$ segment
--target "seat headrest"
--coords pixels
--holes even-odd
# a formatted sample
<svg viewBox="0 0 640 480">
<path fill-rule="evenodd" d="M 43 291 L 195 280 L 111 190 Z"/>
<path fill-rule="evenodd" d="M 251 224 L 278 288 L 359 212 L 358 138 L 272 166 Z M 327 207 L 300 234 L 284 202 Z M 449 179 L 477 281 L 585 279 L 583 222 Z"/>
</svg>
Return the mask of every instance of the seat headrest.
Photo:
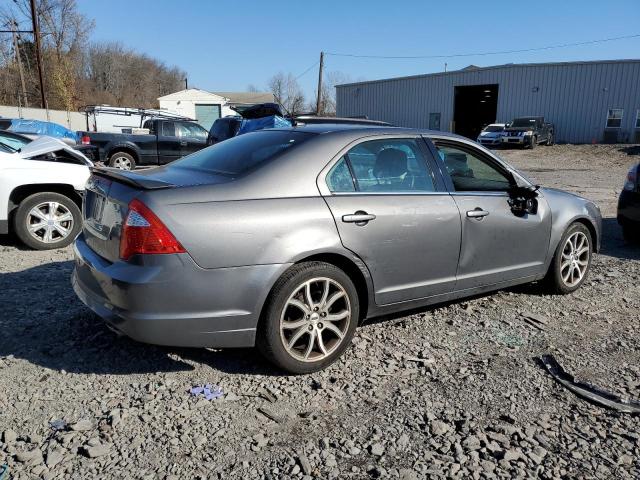
<svg viewBox="0 0 640 480">
<path fill-rule="evenodd" d="M 399 177 L 408 171 L 407 162 L 407 154 L 402 150 L 394 148 L 386 148 L 378 153 L 373 173 L 377 178 L 392 177 Z"/>
</svg>

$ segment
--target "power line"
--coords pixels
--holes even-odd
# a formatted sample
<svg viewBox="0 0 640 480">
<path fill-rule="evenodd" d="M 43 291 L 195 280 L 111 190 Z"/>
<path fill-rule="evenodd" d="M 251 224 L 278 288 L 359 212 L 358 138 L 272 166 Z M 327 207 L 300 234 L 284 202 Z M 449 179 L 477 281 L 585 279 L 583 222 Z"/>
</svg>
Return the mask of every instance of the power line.
<svg viewBox="0 0 640 480">
<path fill-rule="evenodd" d="M 370 55 L 364 55 L 347 53 L 325 52 L 325 55 L 359 58 L 384 59 L 423 59 L 452 58 L 495 55 L 506 54 L 521 53 L 554 49 L 595 44 L 626 39 L 639 38 L 640 34 L 629 35 L 588 41 L 553 45 L 548 46 L 523 49 L 483 52 L 442 55 L 428 55 L 406 56 Z"/>
<path fill-rule="evenodd" d="M 316 61 L 316 62 L 304 71 L 304 72 L 294 78 L 297 80 L 303 76 L 319 64 L 319 61 Z"/>
</svg>

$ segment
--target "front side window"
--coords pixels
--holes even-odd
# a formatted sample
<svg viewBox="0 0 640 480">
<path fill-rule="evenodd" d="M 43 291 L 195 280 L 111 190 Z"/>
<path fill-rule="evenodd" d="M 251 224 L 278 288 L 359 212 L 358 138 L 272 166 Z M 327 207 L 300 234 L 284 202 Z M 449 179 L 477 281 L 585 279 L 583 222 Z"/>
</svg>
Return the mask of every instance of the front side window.
<svg viewBox="0 0 640 480">
<path fill-rule="evenodd" d="M 635 126 L 636 129 L 640 128 L 640 110 L 637 110 Z"/>
<path fill-rule="evenodd" d="M 438 153 L 453 183 L 456 192 L 473 191 L 508 191 L 511 187 L 511 182 L 508 176 L 482 157 L 480 154 L 476 155 L 470 149 L 458 147 L 446 144 L 440 144 L 436 143 Z"/>
<path fill-rule="evenodd" d="M 184 138 L 188 138 L 201 140 L 205 140 L 208 134 L 204 128 L 199 125 L 192 123 L 176 123 L 176 128 L 178 136 Z"/>
<path fill-rule="evenodd" d="M 331 192 L 347 192 L 351 191 L 384 193 L 405 192 L 431 192 L 435 191 L 432 177 L 427 167 L 426 161 L 415 139 L 388 139 L 363 142 L 354 147 L 338 161 L 327 176 L 327 183 Z"/>
<path fill-rule="evenodd" d="M 606 127 L 609 128 L 620 128 L 621 126 L 623 115 L 623 109 L 618 109 L 614 108 L 608 110 Z"/>
</svg>

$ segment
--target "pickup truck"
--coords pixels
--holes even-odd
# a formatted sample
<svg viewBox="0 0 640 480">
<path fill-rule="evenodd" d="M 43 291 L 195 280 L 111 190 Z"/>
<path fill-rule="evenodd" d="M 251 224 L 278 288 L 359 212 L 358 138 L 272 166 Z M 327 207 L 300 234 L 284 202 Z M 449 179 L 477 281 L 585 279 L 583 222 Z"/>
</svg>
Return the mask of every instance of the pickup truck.
<svg viewBox="0 0 640 480">
<path fill-rule="evenodd" d="M 97 153 L 95 161 L 101 161 L 108 166 L 125 170 L 131 170 L 138 166 L 154 166 L 166 164 L 203 148 L 207 146 L 208 131 L 193 121 L 169 119 L 149 119 L 142 124 L 142 133 L 134 133 L 136 129 L 131 129 L 133 133 L 114 133 L 80 132 L 82 144 L 97 147 Z"/>
<path fill-rule="evenodd" d="M 508 144 L 520 145 L 524 147 L 533 148 L 539 144 L 553 145 L 554 139 L 554 127 L 552 123 L 545 122 L 544 117 L 539 116 L 533 117 L 523 117 L 515 118 L 505 129 L 502 138 L 503 145 Z"/>
</svg>

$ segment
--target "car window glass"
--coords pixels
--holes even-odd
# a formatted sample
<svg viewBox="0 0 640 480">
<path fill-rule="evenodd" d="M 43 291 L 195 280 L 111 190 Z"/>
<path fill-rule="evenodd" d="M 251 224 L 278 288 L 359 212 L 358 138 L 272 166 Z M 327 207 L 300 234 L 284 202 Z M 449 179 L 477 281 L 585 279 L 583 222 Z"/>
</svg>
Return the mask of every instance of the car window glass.
<svg viewBox="0 0 640 480">
<path fill-rule="evenodd" d="M 177 135 L 184 138 L 187 138 L 203 140 L 206 139 L 207 133 L 203 128 L 196 124 L 192 123 L 175 123 L 176 127 Z"/>
<path fill-rule="evenodd" d="M 202 170 L 229 176 L 236 176 L 257 168 L 274 160 L 286 151 L 293 149 L 316 135 L 311 133 L 283 130 L 263 130 L 237 136 L 196 152 L 172 163 L 171 166 Z"/>
<path fill-rule="evenodd" d="M 430 192 L 435 191 L 432 177 L 427 167 L 426 161 L 415 139 L 386 139 L 384 140 L 376 140 L 360 143 L 349 151 L 345 156 L 346 160 L 350 163 L 354 176 L 357 190 L 363 192 L 380 192 L 384 193 L 399 192 Z"/>
<path fill-rule="evenodd" d="M 439 155 L 445 166 L 446 170 L 450 176 L 454 185 L 455 191 L 507 191 L 511 186 L 509 177 L 492 165 L 479 154 L 477 156 L 466 149 L 459 148 L 448 145 L 436 144 Z"/>
<path fill-rule="evenodd" d="M 327 184 L 331 192 L 351 192 L 355 191 L 354 182 L 345 157 L 342 157 L 332 168 L 327 176 Z"/>
<path fill-rule="evenodd" d="M 163 122 L 162 125 L 162 132 L 163 136 L 176 136 L 176 130 L 175 123 L 173 122 Z"/>
</svg>

